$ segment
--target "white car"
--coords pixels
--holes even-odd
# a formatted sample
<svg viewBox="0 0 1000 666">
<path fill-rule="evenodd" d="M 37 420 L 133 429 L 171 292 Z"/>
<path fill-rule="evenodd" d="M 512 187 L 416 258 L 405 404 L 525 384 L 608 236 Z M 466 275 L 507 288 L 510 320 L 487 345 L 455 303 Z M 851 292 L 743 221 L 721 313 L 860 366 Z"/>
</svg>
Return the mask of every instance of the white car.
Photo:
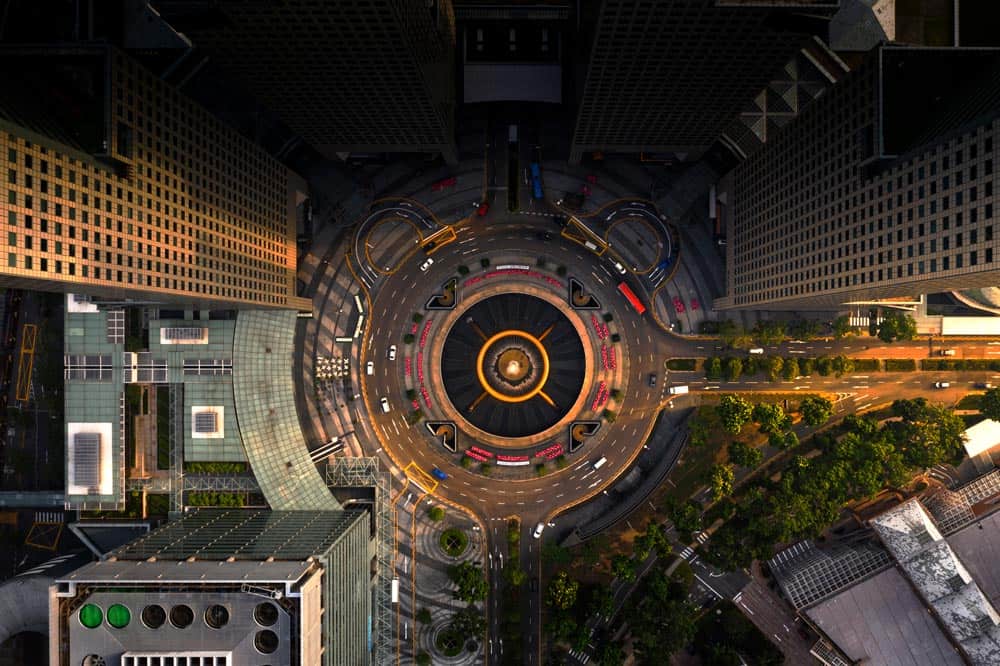
<svg viewBox="0 0 1000 666">
<path fill-rule="evenodd" d="M 388 401 L 386 397 L 382 397 L 379 402 L 383 413 L 390 413 L 390 406 Z"/>
<path fill-rule="evenodd" d="M 539 539 L 545 527 L 545 522 L 539 522 L 534 529 L 533 536 L 535 539 Z"/>
<path fill-rule="evenodd" d="M 370 376 L 374 374 L 374 365 L 373 361 L 368 361 L 366 365 L 366 374 Z"/>
<path fill-rule="evenodd" d="M 420 270 L 425 273 L 434 262 L 433 258 L 428 257 L 420 266 Z"/>
<path fill-rule="evenodd" d="M 619 272 L 617 273 L 624 275 L 626 274 L 626 270 L 625 268 L 621 263 L 616 261 L 614 264 L 614 268 Z"/>
<path fill-rule="evenodd" d="M 934 387 L 940 389 L 945 389 L 950 388 L 950 383 L 948 382 L 942 382 L 938 381 L 940 382 L 935 382 Z"/>
<path fill-rule="evenodd" d="M 396 359 L 397 347 L 396 345 L 391 345 L 388 350 L 387 356 L 388 360 L 393 361 Z"/>
</svg>

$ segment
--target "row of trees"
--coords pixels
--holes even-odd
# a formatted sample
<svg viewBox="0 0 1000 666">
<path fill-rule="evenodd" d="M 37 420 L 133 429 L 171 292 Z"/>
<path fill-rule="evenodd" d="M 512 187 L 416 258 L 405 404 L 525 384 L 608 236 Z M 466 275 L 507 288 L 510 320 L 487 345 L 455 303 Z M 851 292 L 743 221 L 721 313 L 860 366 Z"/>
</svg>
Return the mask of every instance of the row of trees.
<svg viewBox="0 0 1000 666">
<path fill-rule="evenodd" d="M 743 375 L 750 376 L 765 372 L 772 383 L 781 379 L 789 381 L 801 376 L 810 376 L 815 373 L 824 376 L 834 375 L 838 377 L 855 371 L 855 361 L 842 355 L 832 357 L 826 356 L 815 358 L 807 357 L 803 358 L 795 357 L 784 358 L 776 356 L 766 357 L 749 356 L 745 358 L 727 356 L 706 358 L 703 366 L 707 379 L 715 381 L 723 379 L 727 381 L 738 381 Z"/>
<path fill-rule="evenodd" d="M 734 515 L 713 534 L 707 558 L 727 569 L 744 568 L 754 559 L 765 559 L 771 555 L 774 544 L 817 535 L 835 520 L 848 502 L 872 496 L 884 487 L 900 486 L 909 479 L 914 469 L 922 469 L 961 457 L 965 423 L 949 409 L 929 404 L 922 397 L 915 400 L 899 400 L 893 403 L 892 413 L 901 418 L 879 425 L 873 418 L 850 415 L 836 430 L 815 436 L 813 441 L 820 453 L 814 457 L 795 456 L 776 482 L 767 478 L 757 479 L 733 505 Z"/>
<path fill-rule="evenodd" d="M 787 322 L 779 321 L 758 321 L 752 330 L 746 331 L 735 322 L 727 320 L 721 321 L 709 328 L 702 327 L 705 333 L 718 333 L 721 342 L 733 348 L 749 348 L 755 344 L 768 345 L 777 345 L 789 339 L 806 341 L 816 339 L 823 335 L 825 326 L 817 320 L 798 319 Z M 913 340 L 916 336 L 916 324 L 913 316 L 900 312 L 888 312 L 878 327 L 878 337 L 888 343 L 898 340 Z M 830 322 L 830 331 L 837 340 L 858 333 L 857 327 L 853 326 L 848 315 L 843 315 Z"/>
</svg>

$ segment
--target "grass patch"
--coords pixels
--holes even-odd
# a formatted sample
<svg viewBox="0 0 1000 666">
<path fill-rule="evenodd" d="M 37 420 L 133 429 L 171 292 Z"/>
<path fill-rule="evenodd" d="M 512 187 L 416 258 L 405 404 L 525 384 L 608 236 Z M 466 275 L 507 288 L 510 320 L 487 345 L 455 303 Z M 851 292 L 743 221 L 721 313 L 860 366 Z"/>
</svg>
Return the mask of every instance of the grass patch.
<svg viewBox="0 0 1000 666">
<path fill-rule="evenodd" d="M 912 372 L 916 370 L 916 363 L 914 359 L 887 359 L 884 361 L 885 367 L 885 371 L 890 372 Z"/>
<path fill-rule="evenodd" d="M 983 394 L 967 394 L 955 405 L 955 409 L 964 410 L 980 410 Z"/>
<path fill-rule="evenodd" d="M 862 358 L 852 359 L 854 366 L 855 372 L 875 372 L 880 371 L 880 360 L 876 359 Z"/>
<path fill-rule="evenodd" d="M 157 469 L 162 470 L 170 469 L 170 454 L 169 411 L 170 395 L 169 390 L 165 387 L 156 387 L 157 412 L 156 416 L 157 442 Z"/>
<path fill-rule="evenodd" d="M 450 528 L 442 532 L 439 541 L 442 549 L 451 557 L 458 557 L 464 553 L 468 546 L 468 536 L 464 531 L 457 528 Z"/>
<path fill-rule="evenodd" d="M 686 371 L 693 371 L 697 369 L 697 359 L 679 358 L 668 359 L 666 366 L 667 370 Z"/>
<path fill-rule="evenodd" d="M 169 496 L 165 494 L 151 494 L 147 496 L 147 514 L 151 516 L 167 516 L 169 509 Z"/>
<path fill-rule="evenodd" d="M 921 359 L 920 364 L 921 370 L 979 370 L 1000 371 L 1000 360 L 982 359 Z"/>
<path fill-rule="evenodd" d="M 457 632 L 451 629 L 446 629 L 438 634 L 435 640 L 435 648 L 443 655 L 449 657 L 457 656 L 462 650 L 464 642 L 464 638 Z"/>
<path fill-rule="evenodd" d="M 184 471 L 192 473 L 219 474 L 237 474 L 246 472 L 246 463 L 238 462 L 199 462 L 186 462 L 184 466 Z"/>
</svg>

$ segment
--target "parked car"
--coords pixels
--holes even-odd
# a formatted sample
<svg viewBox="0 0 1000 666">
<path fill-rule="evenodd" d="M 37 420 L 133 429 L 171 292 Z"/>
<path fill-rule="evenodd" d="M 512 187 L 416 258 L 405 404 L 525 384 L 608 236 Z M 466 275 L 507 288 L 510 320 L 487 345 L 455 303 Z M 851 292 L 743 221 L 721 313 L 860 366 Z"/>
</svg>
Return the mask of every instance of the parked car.
<svg viewBox="0 0 1000 666">
<path fill-rule="evenodd" d="M 387 355 L 388 360 L 393 361 L 396 359 L 397 347 L 396 345 L 391 345 L 388 350 Z"/>
<path fill-rule="evenodd" d="M 431 471 L 432 475 L 437 479 L 442 481 L 448 479 L 448 475 L 437 467 L 433 467 Z"/>
<path fill-rule="evenodd" d="M 433 258 L 429 257 L 420 265 L 420 270 L 425 273 L 434 262 Z"/>
<path fill-rule="evenodd" d="M 940 389 L 945 389 L 950 388 L 950 383 L 948 382 L 939 381 L 934 383 L 934 387 Z"/>
</svg>

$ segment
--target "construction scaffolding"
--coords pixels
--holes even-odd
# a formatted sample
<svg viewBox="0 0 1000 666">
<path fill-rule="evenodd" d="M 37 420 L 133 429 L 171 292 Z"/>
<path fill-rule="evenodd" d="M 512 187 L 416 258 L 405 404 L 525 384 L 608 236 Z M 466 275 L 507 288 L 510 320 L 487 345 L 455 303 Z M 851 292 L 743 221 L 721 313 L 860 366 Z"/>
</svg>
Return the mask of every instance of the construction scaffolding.
<svg viewBox="0 0 1000 666">
<path fill-rule="evenodd" d="M 378 458 L 336 457 L 328 464 L 326 470 L 326 482 L 331 489 L 367 487 L 374 489 L 374 504 L 372 508 L 375 526 L 376 552 L 378 570 L 372 609 L 372 662 L 379 666 L 388 665 L 394 663 L 393 609 L 391 599 L 391 585 L 394 569 L 393 557 L 394 539 L 388 476 L 380 471 Z"/>
<path fill-rule="evenodd" d="M 126 483 L 126 489 L 158 494 L 172 494 L 179 485 L 186 492 L 227 492 L 260 493 L 260 488 L 255 478 L 248 475 L 222 474 L 187 474 L 179 481 L 175 482 L 171 476 L 161 476 L 146 478 L 129 478 Z"/>
</svg>

